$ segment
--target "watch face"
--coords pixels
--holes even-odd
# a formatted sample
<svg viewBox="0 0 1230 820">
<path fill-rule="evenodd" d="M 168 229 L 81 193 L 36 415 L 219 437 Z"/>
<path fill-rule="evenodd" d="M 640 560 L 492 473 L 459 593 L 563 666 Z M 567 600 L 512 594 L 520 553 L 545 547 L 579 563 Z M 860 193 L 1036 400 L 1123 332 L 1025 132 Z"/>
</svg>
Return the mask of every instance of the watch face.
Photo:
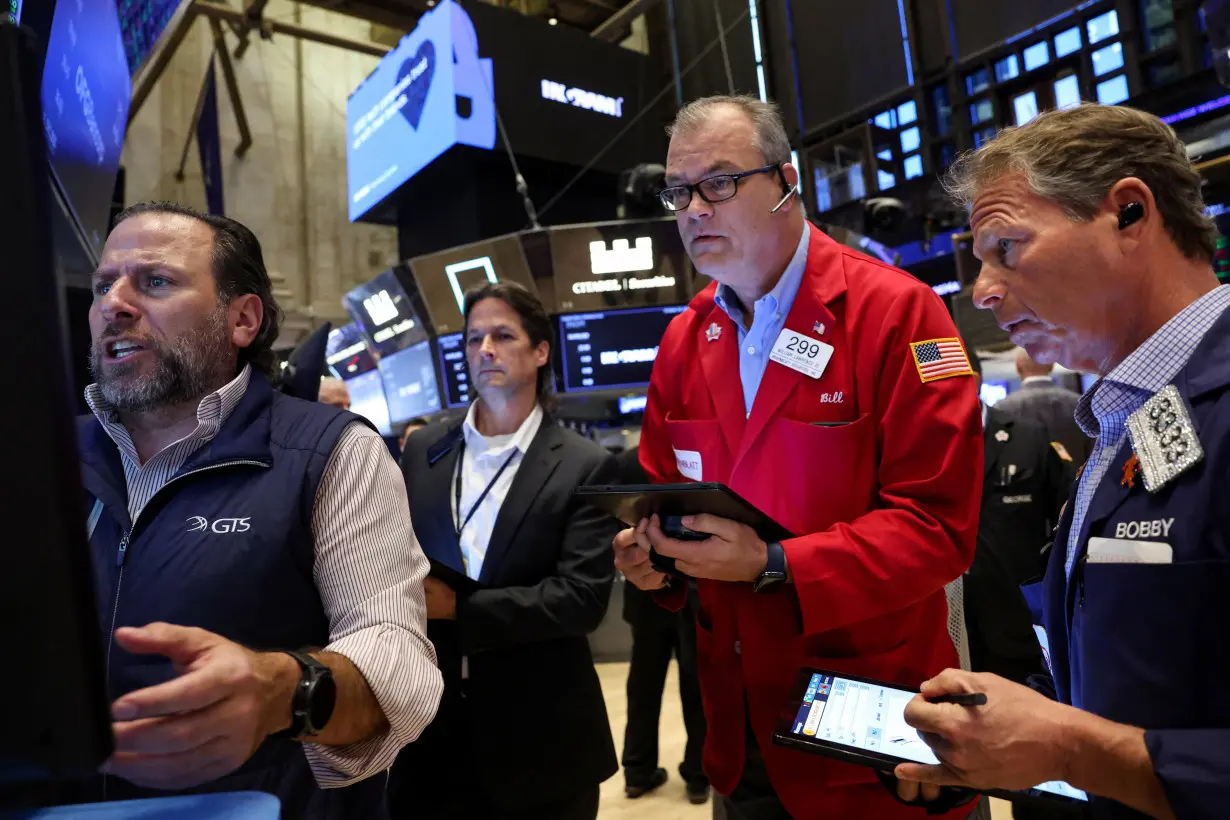
<svg viewBox="0 0 1230 820">
<path fill-rule="evenodd" d="M 312 730 L 317 733 L 325 728 L 333 713 L 335 707 L 337 694 L 335 681 L 330 673 L 318 678 L 309 695 L 308 718 Z"/>
</svg>

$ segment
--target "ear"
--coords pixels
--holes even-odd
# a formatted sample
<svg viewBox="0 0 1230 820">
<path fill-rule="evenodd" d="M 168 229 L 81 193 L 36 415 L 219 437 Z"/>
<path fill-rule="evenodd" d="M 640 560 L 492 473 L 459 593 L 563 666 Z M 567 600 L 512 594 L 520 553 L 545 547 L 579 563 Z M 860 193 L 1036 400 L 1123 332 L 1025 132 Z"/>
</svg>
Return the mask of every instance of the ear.
<svg viewBox="0 0 1230 820">
<path fill-rule="evenodd" d="M 544 340 L 537 345 L 534 351 L 536 366 L 541 367 L 547 364 L 549 360 L 550 350 L 550 344 Z"/>
<path fill-rule="evenodd" d="M 782 163 L 781 170 L 787 184 L 793 188 L 798 189 L 800 178 L 800 171 L 790 162 Z"/>
<path fill-rule="evenodd" d="M 260 331 L 263 319 L 263 305 L 259 296 L 255 294 L 242 294 L 232 299 L 228 307 L 228 317 L 231 341 L 237 348 L 246 348 L 251 345 Z"/>
<path fill-rule="evenodd" d="M 1140 178 L 1128 177 L 1118 182 L 1110 189 L 1104 202 L 1100 216 L 1104 216 L 1112 221 L 1114 228 L 1122 239 L 1136 243 L 1149 231 L 1154 229 L 1160 225 L 1156 202 L 1149 187 Z M 1120 229 L 1120 217 L 1126 207 L 1138 205 L 1143 213 L 1129 225 Z"/>
</svg>

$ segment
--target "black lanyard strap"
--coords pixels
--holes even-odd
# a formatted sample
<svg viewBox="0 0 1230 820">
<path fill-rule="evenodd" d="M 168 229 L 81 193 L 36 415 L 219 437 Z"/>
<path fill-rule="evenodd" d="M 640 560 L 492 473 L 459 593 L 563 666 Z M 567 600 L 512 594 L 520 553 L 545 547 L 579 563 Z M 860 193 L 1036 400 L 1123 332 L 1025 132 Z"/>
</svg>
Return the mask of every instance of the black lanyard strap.
<svg viewBox="0 0 1230 820">
<path fill-rule="evenodd" d="M 458 466 L 455 481 L 455 493 L 454 516 L 455 532 L 458 538 L 469 523 L 479 507 L 497 482 L 519 452 L 515 447 L 476 500 L 463 521 L 461 519 L 461 502 L 464 465 L 465 445 L 464 438 L 460 444 L 458 459 Z"/>
</svg>

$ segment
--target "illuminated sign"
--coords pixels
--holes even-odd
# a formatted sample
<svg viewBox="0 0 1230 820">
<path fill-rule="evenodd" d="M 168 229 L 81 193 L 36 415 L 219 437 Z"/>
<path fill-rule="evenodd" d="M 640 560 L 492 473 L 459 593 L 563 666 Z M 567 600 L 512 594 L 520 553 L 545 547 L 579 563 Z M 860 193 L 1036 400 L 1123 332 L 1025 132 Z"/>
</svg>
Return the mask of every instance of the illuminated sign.
<svg viewBox="0 0 1230 820">
<path fill-rule="evenodd" d="M 627 290 L 640 290 L 664 288 L 673 288 L 677 282 L 674 276 L 656 276 L 647 278 L 630 277 L 623 279 L 608 279 L 595 281 L 577 282 L 572 285 L 572 292 L 577 295 L 612 292 Z"/>
<path fill-rule="evenodd" d="M 961 286 L 957 280 L 952 280 L 932 286 L 933 291 L 939 295 L 944 296 L 954 294 L 960 292 Z"/>
<path fill-rule="evenodd" d="M 628 239 L 613 239 L 610 250 L 602 240 L 593 241 L 589 245 L 591 272 L 596 275 L 624 273 L 651 270 L 655 267 L 651 237 L 640 237 L 635 240 L 635 245 L 631 246 Z"/>
<path fill-rule="evenodd" d="M 381 290 L 375 294 L 362 300 L 364 307 L 374 324 L 378 326 L 383 325 L 395 318 L 398 314 L 397 308 L 394 304 L 391 296 L 387 290 Z"/>
<path fill-rule="evenodd" d="M 472 270 L 480 269 L 485 272 L 487 281 L 494 284 L 498 282 L 490 257 L 486 256 L 445 266 L 445 271 L 455 298 L 458 309 L 464 315 L 464 294 L 458 279 L 458 274 Z"/>
<path fill-rule="evenodd" d="M 622 116 L 623 97 L 615 98 L 578 88 L 570 88 L 560 83 L 545 79 L 541 81 L 542 98 L 619 118 Z"/>
</svg>

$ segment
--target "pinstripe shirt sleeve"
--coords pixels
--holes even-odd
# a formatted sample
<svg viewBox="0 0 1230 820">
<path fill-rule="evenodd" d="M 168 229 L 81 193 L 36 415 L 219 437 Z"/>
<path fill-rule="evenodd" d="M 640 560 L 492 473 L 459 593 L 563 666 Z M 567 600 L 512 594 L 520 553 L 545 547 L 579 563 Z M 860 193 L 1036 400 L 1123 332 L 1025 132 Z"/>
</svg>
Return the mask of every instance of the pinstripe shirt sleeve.
<svg viewBox="0 0 1230 820">
<path fill-rule="evenodd" d="M 344 429 L 323 474 L 312 517 L 315 540 L 315 580 L 330 623 L 330 651 L 346 656 L 360 670 L 387 717 L 389 729 L 383 734 L 349 746 L 302 745 L 318 785 L 324 788 L 343 787 L 389 768 L 401 748 L 418 737 L 434 716 L 444 689 L 433 646 L 427 638 L 423 582 L 430 566 L 413 533 L 404 479 L 381 438 L 369 428 L 357 422 Z"/>
</svg>

